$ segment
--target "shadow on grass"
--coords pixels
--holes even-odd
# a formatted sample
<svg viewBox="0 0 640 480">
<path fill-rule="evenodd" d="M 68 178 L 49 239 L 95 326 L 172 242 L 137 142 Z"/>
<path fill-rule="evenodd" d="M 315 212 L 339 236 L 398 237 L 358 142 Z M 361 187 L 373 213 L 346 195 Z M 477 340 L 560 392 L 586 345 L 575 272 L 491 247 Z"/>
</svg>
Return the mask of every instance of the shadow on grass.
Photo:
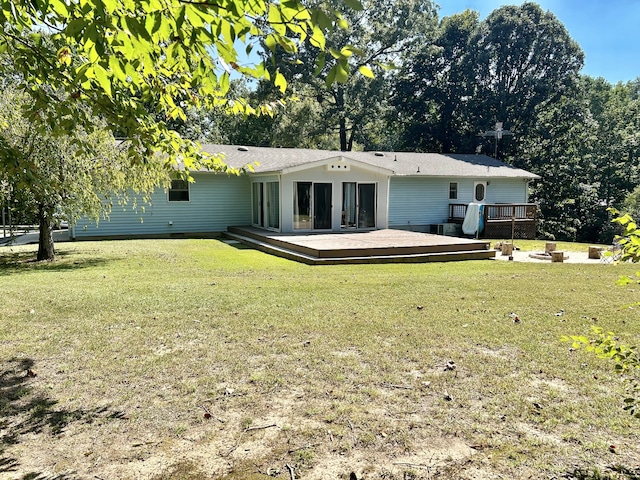
<svg viewBox="0 0 640 480">
<path fill-rule="evenodd" d="M 37 377 L 33 370 L 34 362 L 30 359 L 14 359 L 7 361 L 0 369 L 0 473 L 17 472 L 20 465 L 19 459 L 11 457 L 8 451 L 11 446 L 20 443 L 22 435 L 29 434 L 47 435 L 54 437 L 62 433 L 69 424 L 76 423 L 90 424 L 99 419 L 127 419 L 123 412 L 112 410 L 106 407 L 86 409 L 69 409 L 57 408 L 57 401 L 37 391 Z M 43 473 L 32 472 L 16 478 L 24 480 L 63 480 L 73 478 L 65 475 L 50 476 Z"/>
<path fill-rule="evenodd" d="M 113 260 L 96 257 L 80 257 L 74 260 L 73 256 L 75 252 L 65 251 L 57 251 L 55 261 L 36 261 L 36 251 L 20 252 L 4 252 L 0 249 L 0 276 L 29 271 L 68 271 L 104 265 Z"/>
<path fill-rule="evenodd" d="M 239 250 L 255 250 L 255 248 L 247 245 L 236 240 L 218 240 L 222 243 Z"/>
<path fill-rule="evenodd" d="M 620 465 L 607 466 L 607 470 L 616 473 L 612 475 L 597 469 L 577 469 L 567 474 L 563 477 L 572 480 L 640 480 L 640 468 L 630 468 Z"/>
</svg>

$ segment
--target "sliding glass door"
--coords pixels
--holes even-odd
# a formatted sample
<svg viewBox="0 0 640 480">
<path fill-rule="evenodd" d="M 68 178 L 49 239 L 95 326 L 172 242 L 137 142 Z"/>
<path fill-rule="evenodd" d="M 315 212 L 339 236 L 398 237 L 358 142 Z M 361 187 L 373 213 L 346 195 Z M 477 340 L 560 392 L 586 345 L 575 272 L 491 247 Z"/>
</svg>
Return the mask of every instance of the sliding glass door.
<svg viewBox="0 0 640 480">
<path fill-rule="evenodd" d="M 359 184 L 355 182 L 343 182 L 342 187 L 342 213 L 341 228 L 375 228 L 376 212 L 376 185 L 373 183 L 365 183 Z"/>
<path fill-rule="evenodd" d="M 376 218 L 376 184 L 358 184 L 358 228 L 375 228 L 376 224 L 375 220 Z"/>
<path fill-rule="evenodd" d="M 314 198 L 313 205 L 314 209 L 313 214 L 313 229 L 318 230 L 328 230 L 332 228 L 332 183 L 314 183 Z"/>
<path fill-rule="evenodd" d="M 267 224 L 268 228 L 278 230 L 280 229 L 280 205 L 279 182 L 266 182 L 267 214 Z"/>
<path fill-rule="evenodd" d="M 293 201 L 293 228 L 300 230 L 311 230 L 311 220 L 312 216 L 311 211 L 311 194 L 312 182 L 294 182 Z"/>
<path fill-rule="evenodd" d="M 293 215 L 293 228 L 296 230 L 330 230 L 332 227 L 332 183 L 294 182 Z"/>
<path fill-rule="evenodd" d="M 264 184 L 260 182 L 254 182 L 252 185 L 252 223 L 254 226 L 263 227 L 265 226 L 264 220 L 263 197 L 264 188 L 263 187 Z"/>
<path fill-rule="evenodd" d="M 280 230 L 280 205 L 279 182 L 254 182 L 252 185 L 252 224 L 257 227 Z"/>
</svg>

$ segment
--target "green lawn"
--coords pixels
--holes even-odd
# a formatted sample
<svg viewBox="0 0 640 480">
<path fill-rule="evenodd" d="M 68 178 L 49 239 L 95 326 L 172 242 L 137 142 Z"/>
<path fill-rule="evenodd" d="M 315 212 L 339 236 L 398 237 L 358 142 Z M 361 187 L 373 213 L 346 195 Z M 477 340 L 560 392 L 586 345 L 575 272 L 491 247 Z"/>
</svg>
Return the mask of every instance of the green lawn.
<svg viewBox="0 0 640 480">
<path fill-rule="evenodd" d="M 291 468 L 296 478 L 346 479 L 353 470 L 360 479 L 640 478 L 640 424 L 621 410 L 624 386 L 607 363 L 559 341 L 563 334 L 585 334 L 595 324 L 617 333 L 624 340 L 638 343 L 638 310 L 627 306 L 638 298 L 636 290 L 614 286 L 620 274 L 635 274 L 638 265 L 592 265 L 482 261 L 399 265 L 307 266 L 216 240 L 143 240 L 58 244 L 59 258 L 55 263 L 34 263 L 35 246 L 0 249 L 0 478 L 213 479 L 229 474 L 233 478 L 291 478 Z M 516 325 L 508 315 L 513 311 L 522 319 Z"/>
</svg>

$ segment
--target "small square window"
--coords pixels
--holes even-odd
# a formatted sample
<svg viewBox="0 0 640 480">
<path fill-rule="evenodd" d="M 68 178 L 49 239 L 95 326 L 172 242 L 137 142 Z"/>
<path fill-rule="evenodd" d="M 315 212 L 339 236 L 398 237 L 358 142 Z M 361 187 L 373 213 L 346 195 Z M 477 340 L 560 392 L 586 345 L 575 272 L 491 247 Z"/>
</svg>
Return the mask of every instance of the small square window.
<svg viewBox="0 0 640 480">
<path fill-rule="evenodd" d="M 451 182 L 449 186 L 449 199 L 452 200 L 456 200 L 458 197 L 458 183 L 456 182 Z"/>
<path fill-rule="evenodd" d="M 185 180 L 176 179 L 171 181 L 171 186 L 168 192 L 168 199 L 170 202 L 189 201 L 189 183 Z"/>
</svg>

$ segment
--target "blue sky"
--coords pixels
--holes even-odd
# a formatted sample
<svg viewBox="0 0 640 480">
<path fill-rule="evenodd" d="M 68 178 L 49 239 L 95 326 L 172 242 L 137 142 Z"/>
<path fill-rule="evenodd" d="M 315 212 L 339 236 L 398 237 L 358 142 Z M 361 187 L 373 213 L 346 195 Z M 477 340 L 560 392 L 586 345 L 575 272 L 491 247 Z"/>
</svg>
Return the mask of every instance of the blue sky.
<svg viewBox="0 0 640 480">
<path fill-rule="evenodd" d="M 640 77 L 640 0 L 536 0 L 542 9 L 550 11 L 564 24 L 570 35 L 581 47 L 585 54 L 585 64 L 582 73 L 595 77 L 603 77 L 611 83 L 624 82 Z M 495 9 L 503 5 L 519 5 L 525 2 L 518 0 L 507 1 L 501 0 L 435 0 L 440 7 L 439 17 L 461 12 L 468 8 L 478 11 L 482 20 Z"/>
</svg>

